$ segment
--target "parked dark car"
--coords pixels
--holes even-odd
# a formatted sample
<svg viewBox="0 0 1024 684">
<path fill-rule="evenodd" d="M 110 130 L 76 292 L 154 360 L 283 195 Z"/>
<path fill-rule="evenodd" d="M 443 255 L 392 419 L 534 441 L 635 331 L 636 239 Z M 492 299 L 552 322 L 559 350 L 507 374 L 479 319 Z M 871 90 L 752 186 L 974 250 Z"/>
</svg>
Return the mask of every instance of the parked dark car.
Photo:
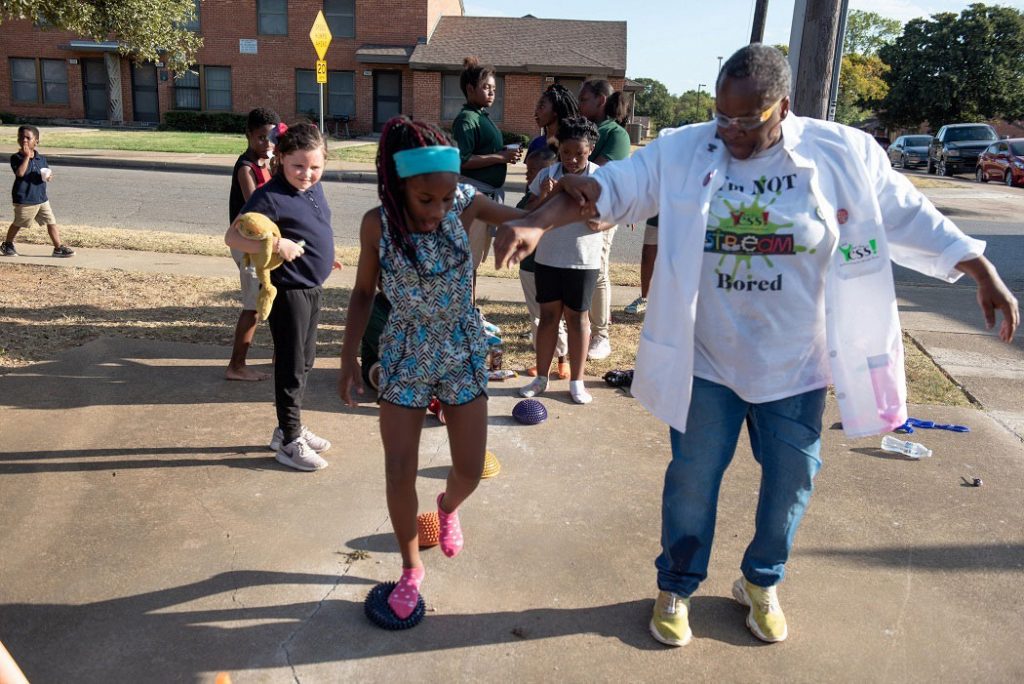
<svg viewBox="0 0 1024 684">
<path fill-rule="evenodd" d="M 1002 140 L 992 144 L 979 155 L 978 163 L 976 169 L 976 178 L 979 182 L 986 183 L 991 180 L 1000 181 L 1009 186 L 1024 186 L 1024 137 L 1014 139 Z"/>
<path fill-rule="evenodd" d="M 923 166 L 927 164 L 928 152 L 933 136 L 925 134 L 899 136 L 894 143 L 888 148 L 888 153 L 892 167 L 909 168 L 913 166 Z"/>
<path fill-rule="evenodd" d="M 929 174 L 937 173 L 943 176 L 950 176 L 967 170 L 974 171 L 979 154 L 993 142 L 999 140 L 995 130 L 987 124 L 952 124 L 941 127 L 930 145 L 927 163 L 927 170 Z"/>
</svg>

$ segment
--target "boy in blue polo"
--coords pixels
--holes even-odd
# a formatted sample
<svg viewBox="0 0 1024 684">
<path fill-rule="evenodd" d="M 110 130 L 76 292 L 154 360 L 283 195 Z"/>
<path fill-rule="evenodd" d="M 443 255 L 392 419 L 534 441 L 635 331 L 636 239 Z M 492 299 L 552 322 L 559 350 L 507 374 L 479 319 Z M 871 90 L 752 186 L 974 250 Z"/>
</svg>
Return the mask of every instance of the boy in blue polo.
<svg viewBox="0 0 1024 684">
<path fill-rule="evenodd" d="M 9 228 L 5 239 L 0 245 L 0 256 L 18 256 L 14 244 L 14 239 L 20 229 L 29 227 L 35 222 L 46 225 L 53 247 L 52 257 L 71 257 L 76 253 L 61 242 L 58 226 L 46 195 L 46 183 L 52 179 L 52 173 L 45 158 L 35 150 L 39 139 L 39 131 L 35 126 L 23 125 L 18 128 L 18 151 L 9 158 L 15 178 L 12 190 L 12 199 L 14 206 L 14 220 Z"/>
</svg>

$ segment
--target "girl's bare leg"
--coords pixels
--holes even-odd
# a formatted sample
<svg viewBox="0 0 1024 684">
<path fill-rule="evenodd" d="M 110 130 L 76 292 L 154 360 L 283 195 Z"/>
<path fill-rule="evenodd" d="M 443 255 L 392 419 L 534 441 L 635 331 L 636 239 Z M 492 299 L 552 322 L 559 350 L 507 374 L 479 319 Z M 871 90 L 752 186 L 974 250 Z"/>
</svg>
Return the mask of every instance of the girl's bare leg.
<svg viewBox="0 0 1024 684">
<path fill-rule="evenodd" d="M 418 451 L 425 409 L 405 408 L 382 400 L 380 407 L 380 429 L 385 452 L 386 494 L 389 513 L 402 557 L 404 568 L 423 567 L 419 555 L 417 524 L 418 504 L 416 482 L 418 466 Z"/>
</svg>

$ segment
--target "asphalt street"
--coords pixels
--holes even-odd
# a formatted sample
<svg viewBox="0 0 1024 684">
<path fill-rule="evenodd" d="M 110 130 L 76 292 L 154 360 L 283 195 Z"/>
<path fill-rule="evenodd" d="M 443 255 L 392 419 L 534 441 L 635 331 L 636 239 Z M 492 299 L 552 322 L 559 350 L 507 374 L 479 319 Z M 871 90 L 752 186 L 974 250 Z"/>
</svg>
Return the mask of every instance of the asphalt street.
<svg viewBox="0 0 1024 684">
<path fill-rule="evenodd" d="M 146 229 L 199 234 L 221 235 L 226 227 L 229 177 L 219 175 L 101 168 L 59 167 L 48 190 L 60 223 L 113 228 Z M 1019 217 L 1007 216 L 1005 221 L 980 221 L 968 218 L 957 218 L 958 225 L 971 235 L 988 241 L 987 255 L 997 266 L 1012 289 L 1019 293 L 1024 290 L 1024 226 Z M 358 246 L 358 227 L 362 215 L 377 203 L 376 185 L 368 183 L 326 182 L 325 189 L 332 211 L 337 243 Z M 642 241 L 642 226 L 633 231 L 623 226 L 616 237 L 612 254 L 613 262 L 638 263 Z M 897 282 L 909 284 L 941 283 L 897 267 Z M 517 193 L 508 193 L 507 202 L 515 204 L 522 196 Z"/>
</svg>

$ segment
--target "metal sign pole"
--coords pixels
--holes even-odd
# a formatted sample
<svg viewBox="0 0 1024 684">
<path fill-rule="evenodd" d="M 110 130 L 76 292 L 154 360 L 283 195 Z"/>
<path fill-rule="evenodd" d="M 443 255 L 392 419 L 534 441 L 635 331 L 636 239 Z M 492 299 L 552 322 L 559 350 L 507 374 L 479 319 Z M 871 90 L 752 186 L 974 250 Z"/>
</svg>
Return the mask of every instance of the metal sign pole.
<svg viewBox="0 0 1024 684">
<path fill-rule="evenodd" d="M 324 126 L 324 98 L 323 94 L 324 90 L 324 87 L 322 83 L 319 84 L 319 107 L 320 129 L 322 133 L 326 134 Z"/>
</svg>

